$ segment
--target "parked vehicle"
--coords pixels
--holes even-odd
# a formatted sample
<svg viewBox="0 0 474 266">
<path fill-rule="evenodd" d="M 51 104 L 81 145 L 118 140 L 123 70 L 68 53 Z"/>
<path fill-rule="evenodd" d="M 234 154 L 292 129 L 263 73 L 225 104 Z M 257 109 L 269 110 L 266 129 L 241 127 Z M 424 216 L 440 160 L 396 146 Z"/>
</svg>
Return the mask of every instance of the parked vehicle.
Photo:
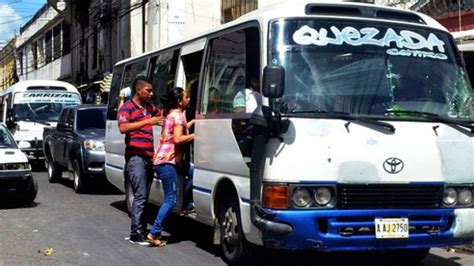
<svg viewBox="0 0 474 266">
<path fill-rule="evenodd" d="M 56 127 L 45 127 L 43 133 L 44 145 L 43 147 L 46 159 L 48 171 L 48 178 L 51 183 L 59 181 L 62 177 L 62 171 L 68 171 L 68 177 L 73 180 L 74 190 L 79 193 L 85 191 L 92 182 L 105 180 L 104 170 L 105 152 L 104 146 L 106 106 L 102 105 L 85 105 L 66 106 L 61 112 L 58 123 Z"/>
<path fill-rule="evenodd" d="M 42 140 L 42 134 L 44 126 L 55 126 L 61 110 L 64 106 L 80 104 L 81 100 L 78 90 L 72 85 L 66 82 L 51 80 L 29 80 L 16 83 L 6 90 L 0 93 L 0 121 L 7 125 L 7 126 L 12 133 L 20 149 L 27 155 L 29 159 L 37 161 L 44 159 Z"/>
<path fill-rule="evenodd" d="M 14 201 L 19 200 L 21 204 L 30 205 L 36 197 L 38 189 L 37 183 L 32 174 L 31 167 L 26 156 L 18 147 L 12 135 L 4 124 L 0 124 L 0 198 L 1 202 L 8 201 Z"/>
</svg>

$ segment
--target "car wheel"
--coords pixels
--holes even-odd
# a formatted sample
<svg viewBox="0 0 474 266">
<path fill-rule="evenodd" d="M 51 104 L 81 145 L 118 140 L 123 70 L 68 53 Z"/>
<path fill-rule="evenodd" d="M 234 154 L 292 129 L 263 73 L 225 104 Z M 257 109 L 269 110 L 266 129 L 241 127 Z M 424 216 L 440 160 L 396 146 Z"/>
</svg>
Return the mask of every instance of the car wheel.
<svg viewBox="0 0 474 266">
<path fill-rule="evenodd" d="M 132 206 L 134 198 L 134 196 L 132 188 L 130 182 L 126 182 L 125 187 L 125 202 L 127 210 L 127 211 L 129 215 L 130 216 L 132 212 Z"/>
<path fill-rule="evenodd" d="M 48 176 L 48 180 L 50 183 L 54 183 L 59 182 L 62 176 L 62 171 L 60 171 L 58 166 L 54 164 L 54 162 L 46 160 L 47 166 Z"/>
<path fill-rule="evenodd" d="M 30 182 L 28 185 L 23 201 L 24 205 L 28 206 L 32 204 L 34 201 L 37 195 L 38 187 L 37 181 L 32 176 Z"/>
<path fill-rule="evenodd" d="M 80 169 L 79 162 L 76 160 L 74 160 L 73 163 L 72 168 L 73 166 L 73 187 L 75 192 L 77 193 L 81 193 L 85 191 L 86 189 L 86 181 Z"/>
<path fill-rule="evenodd" d="M 240 210 L 236 199 L 228 200 L 220 202 L 218 218 L 220 233 L 220 245 L 222 254 L 221 255 L 223 260 L 230 265 L 245 265 L 249 264 L 253 261 L 255 262 L 256 257 L 252 257 L 254 247 L 246 240 L 243 234 L 242 225 L 240 215 Z"/>
</svg>

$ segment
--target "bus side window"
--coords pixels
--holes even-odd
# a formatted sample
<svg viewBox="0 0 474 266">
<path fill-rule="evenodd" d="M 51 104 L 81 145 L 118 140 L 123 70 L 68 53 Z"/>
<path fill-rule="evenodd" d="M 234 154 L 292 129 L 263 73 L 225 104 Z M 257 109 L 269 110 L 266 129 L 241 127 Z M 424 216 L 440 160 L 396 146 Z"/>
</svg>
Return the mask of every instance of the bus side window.
<svg viewBox="0 0 474 266">
<path fill-rule="evenodd" d="M 238 113 L 246 110 L 246 98 L 245 89 L 250 87 L 249 74 L 258 78 L 260 70 L 260 51 L 259 32 L 256 27 L 251 27 L 240 30 L 223 35 L 211 40 L 209 56 L 206 73 L 201 112 L 203 114 L 228 113 Z"/>
<path fill-rule="evenodd" d="M 110 120 L 116 120 L 117 116 L 117 108 L 119 99 L 119 95 L 121 88 L 121 84 L 123 73 L 123 66 L 119 66 L 114 69 L 112 81 L 110 88 L 109 94 L 109 98 L 107 114 L 107 119 Z"/>
<path fill-rule="evenodd" d="M 174 83 L 177 65 L 178 57 L 178 50 L 173 51 L 167 51 L 162 53 L 151 59 L 151 78 L 153 82 L 154 89 L 153 90 L 153 97 L 151 101 L 153 104 L 157 105 L 161 104 L 160 97 L 166 95 L 167 91 L 174 86 Z"/>
</svg>

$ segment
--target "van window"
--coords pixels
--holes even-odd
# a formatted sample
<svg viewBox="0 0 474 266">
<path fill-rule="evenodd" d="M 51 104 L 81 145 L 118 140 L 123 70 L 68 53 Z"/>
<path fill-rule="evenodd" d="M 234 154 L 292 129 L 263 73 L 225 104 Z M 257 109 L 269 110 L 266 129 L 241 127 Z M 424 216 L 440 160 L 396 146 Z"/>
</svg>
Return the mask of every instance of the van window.
<svg viewBox="0 0 474 266">
<path fill-rule="evenodd" d="M 119 66 L 117 66 L 114 70 L 111 84 L 109 94 L 107 117 L 108 120 L 116 120 L 117 116 L 117 111 L 119 99 L 119 94 L 121 87 L 120 85 L 122 80 L 123 74 L 123 65 Z"/>
<path fill-rule="evenodd" d="M 258 78 L 260 69 L 260 50 L 258 29 L 255 27 L 245 29 L 240 30 L 223 35 L 211 40 L 207 67 L 201 113 L 211 115 L 219 113 L 237 113 L 241 109 L 245 110 L 246 99 L 245 94 L 245 88 L 249 88 L 249 79 L 248 74 Z"/>
<path fill-rule="evenodd" d="M 151 102 L 155 104 L 160 104 L 160 97 L 166 94 L 168 90 L 173 87 L 174 83 L 177 65 L 178 57 L 178 51 L 177 50 L 173 51 L 168 51 L 158 55 L 152 58 L 150 62 L 151 66 L 151 78 L 154 86 L 153 95 Z"/>
</svg>

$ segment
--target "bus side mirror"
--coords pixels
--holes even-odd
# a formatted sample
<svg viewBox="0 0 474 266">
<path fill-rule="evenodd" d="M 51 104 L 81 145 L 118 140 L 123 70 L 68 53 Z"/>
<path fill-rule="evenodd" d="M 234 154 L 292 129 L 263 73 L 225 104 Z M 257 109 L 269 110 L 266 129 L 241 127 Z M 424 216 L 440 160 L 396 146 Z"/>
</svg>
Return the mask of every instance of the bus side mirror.
<svg viewBox="0 0 474 266">
<path fill-rule="evenodd" d="M 274 65 L 268 65 L 264 67 L 263 76 L 263 85 L 262 92 L 265 97 L 274 98 L 278 98 L 282 97 L 284 92 L 285 76 L 285 71 L 282 66 Z"/>
<path fill-rule="evenodd" d="M 13 131 L 17 125 L 17 123 L 15 121 L 15 112 L 13 108 L 9 108 L 8 110 L 7 108 L 7 112 L 5 124 L 6 124 L 8 129 L 11 131 Z"/>
</svg>

